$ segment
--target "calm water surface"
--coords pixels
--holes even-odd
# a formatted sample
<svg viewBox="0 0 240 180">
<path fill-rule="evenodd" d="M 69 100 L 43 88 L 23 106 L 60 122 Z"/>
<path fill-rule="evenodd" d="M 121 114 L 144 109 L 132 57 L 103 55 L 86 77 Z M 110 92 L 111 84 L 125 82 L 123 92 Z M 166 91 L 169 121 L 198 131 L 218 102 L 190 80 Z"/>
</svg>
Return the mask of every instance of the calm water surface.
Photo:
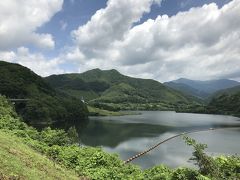
<svg viewBox="0 0 240 180">
<path fill-rule="evenodd" d="M 88 125 L 81 135 L 81 144 L 92 146 L 101 146 L 106 151 L 112 153 L 118 153 L 123 161 L 132 156 L 169 137 L 185 131 L 209 128 L 230 127 L 240 127 L 240 118 L 230 116 L 197 114 L 156 111 L 142 111 L 140 115 L 134 115 L 114 117 L 91 117 Z M 191 156 L 192 151 L 191 147 L 186 146 L 181 137 L 179 137 L 161 145 L 156 149 L 138 159 L 134 160 L 132 163 L 140 165 L 143 168 L 148 168 L 163 163 L 171 167 L 176 167 L 181 165 L 192 166 L 192 163 L 188 161 Z M 230 129 L 196 133 L 189 135 L 191 137 L 202 143 L 208 144 L 207 152 L 212 155 L 225 154 L 240 154 L 240 128 L 238 129 Z"/>
</svg>

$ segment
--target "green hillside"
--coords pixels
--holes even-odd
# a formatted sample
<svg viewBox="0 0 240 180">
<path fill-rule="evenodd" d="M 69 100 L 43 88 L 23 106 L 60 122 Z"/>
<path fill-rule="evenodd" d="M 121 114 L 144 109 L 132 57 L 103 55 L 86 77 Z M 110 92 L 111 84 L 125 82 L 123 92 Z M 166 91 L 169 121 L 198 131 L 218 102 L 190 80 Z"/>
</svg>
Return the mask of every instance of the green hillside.
<svg viewBox="0 0 240 180">
<path fill-rule="evenodd" d="M 106 70 L 95 69 L 79 74 L 71 74 L 53 75 L 46 78 L 47 82 L 57 89 L 61 91 L 71 95 L 79 99 L 83 98 L 90 103 L 94 104 L 98 103 L 102 103 L 127 104 L 125 103 L 137 104 L 142 103 L 140 104 L 158 103 L 165 104 L 166 106 L 170 104 L 179 105 L 192 103 L 194 100 L 186 96 L 179 92 L 165 86 L 157 81 L 149 79 L 144 79 L 129 77 L 121 74 L 115 70 Z"/>
<path fill-rule="evenodd" d="M 215 98 L 220 96 L 224 94 L 230 95 L 234 95 L 236 93 L 240 92 L 240 85 L 238 86 L 234 86 L 236 87 L 229 88 L 222 90 L 216 92 L 216 94 L 215 92 L 211 98 Z"/>
<path fill-rule="evenodd" d="M 0 60 L 0 94 L 4 95 L 8 98 L 15 98 L 27 99 L 27 101 L 21 102 L 16 102 L 15 105 L 17 111 L 28 123 L 33 124 L 50 124 L 58 122 L 69 124 L 74 123 L 80 123 L 84 121 L 87 117 L 87 109 L 84 104 L 80 101 L 70 96 L 65 95 L 60 93 L 56 91 L 41 77 L 37 75 L 29 69 L 20 65 L 6 62 Z"/>
<path fill-rule="evenodd" d="M 0 171 L 0 179 L 36 179 L 34 180 L 41 179 L 50 179 L 48 180 L 55 179 L 66 179 L 64 180 L 73 179 L 80 179 L 73 170 L 68 170 L 62 167 L 50 160 L 45 156 L 38 153 L 25 144 L 23 142 L 21 139 L 8 133 L 0 131 Z"/>
<path fill-rule="evenodd" d="M 240 117 L 240 90 L 238 85 L 237 87 L 233 88 L 220 92 L 217 93 L 210 101 L 206 109 L 208 113 L 225 114 L 232 115 Z"/>
</svg>

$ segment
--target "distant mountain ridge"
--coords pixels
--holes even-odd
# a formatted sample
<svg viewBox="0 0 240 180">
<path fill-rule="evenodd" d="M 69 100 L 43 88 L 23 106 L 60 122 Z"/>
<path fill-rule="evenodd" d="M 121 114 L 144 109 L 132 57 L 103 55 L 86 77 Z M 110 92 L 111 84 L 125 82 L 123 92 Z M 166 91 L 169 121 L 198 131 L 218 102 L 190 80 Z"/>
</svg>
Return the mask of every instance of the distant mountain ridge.
<svg viewBox="0 0 240 180">
<path fill-rule="evenodd" d="M 197 97 L 203 98 L 203 99 L 208 97 L 220 90 L 231 88 L 236 86 L 240 85 L 240 82 L 239 82 L 232 80 L 225 79 L 213 80 L 204 81 L 185 79 L 187 78 L 182 78 L 172 81 L 163 83 L 165 85 L 172 88 L 180 91 L 185 94 L 191 95 Z"/>
<path fill-rule="evenodd" d="M 195 96 L 196 97 L 201 99 L 205 97 L 209 96 L 209 93 L 196 89 L 188 85 L 181 83 L 170 82 L 166 82 L 163 84 L 169 87 L 179 91 L 187 95 Z"/>
</svg>

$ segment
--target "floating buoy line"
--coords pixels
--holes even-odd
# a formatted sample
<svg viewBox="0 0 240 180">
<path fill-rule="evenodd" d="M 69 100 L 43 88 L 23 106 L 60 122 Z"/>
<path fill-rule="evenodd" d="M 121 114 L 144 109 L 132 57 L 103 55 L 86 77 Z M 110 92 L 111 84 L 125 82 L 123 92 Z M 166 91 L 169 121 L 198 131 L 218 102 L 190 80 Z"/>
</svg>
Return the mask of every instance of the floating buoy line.
<svg viewBox="0 0 240 180">
<path fill-rule="evenodd" d="M 206 131 L 225 130 L 223 129 L 239 129 L 240 127 L 226 127 L 222 128 L 212 128 L 197 130 L 189 131 L 181 133 L 178 134 L 170 137 L 158 143 L 153 146 L 152 146 L 146 150 L 141 152 L 141 153 L 135 155 L 124 161 L 125 165 L 126 164 L 146 154 L 153 150 L 159 146 L 164 143 L 180 136 L 186 135 L 189 134 L 201 132 Z"/>
</svg>

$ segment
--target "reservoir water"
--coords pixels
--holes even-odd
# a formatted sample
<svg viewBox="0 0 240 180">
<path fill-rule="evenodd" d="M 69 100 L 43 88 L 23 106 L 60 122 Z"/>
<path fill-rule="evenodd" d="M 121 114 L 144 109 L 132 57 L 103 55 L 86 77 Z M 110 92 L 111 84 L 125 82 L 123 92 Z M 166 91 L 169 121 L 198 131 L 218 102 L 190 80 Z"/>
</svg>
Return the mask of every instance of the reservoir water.
<svg viewBox="0 0 240 180">
<path fill-rule="evenodd" d="M 211 128 L 232 127 L 240 127 L 240 118 L 230 116 L 201 114 L 182 113 L 178 113 L 166 111 L 141 111 L 141 115 L 133 115 L 110 117 L 91 117 L 88 125 L 81 134 L 81 143 L 85 145 L 102 147 L 106 151 L 112 153 L 118 153 L 121 159 L 125 160 L 132 156 L 169 137 L 187 131 Z M 143 169 L 151 167 L 162 163 L 174 168 L 180 166 L 193 166 L 193 162 L 188 161 L 192 154 L 192 148 L 185 144 L 181 137 L 178 137 L 161 145 L 156 149 L 145 155 L 131 162 L 140 165 Z M 207 144 L 208 148 L 206 150 L 209 155 L 230 154 L 240 154 L 240 128 L 233 129 L 226 129 L 213 131 L 201 132 L 187 135 L 197 140 L 198 142 Z"/>
</svg>

